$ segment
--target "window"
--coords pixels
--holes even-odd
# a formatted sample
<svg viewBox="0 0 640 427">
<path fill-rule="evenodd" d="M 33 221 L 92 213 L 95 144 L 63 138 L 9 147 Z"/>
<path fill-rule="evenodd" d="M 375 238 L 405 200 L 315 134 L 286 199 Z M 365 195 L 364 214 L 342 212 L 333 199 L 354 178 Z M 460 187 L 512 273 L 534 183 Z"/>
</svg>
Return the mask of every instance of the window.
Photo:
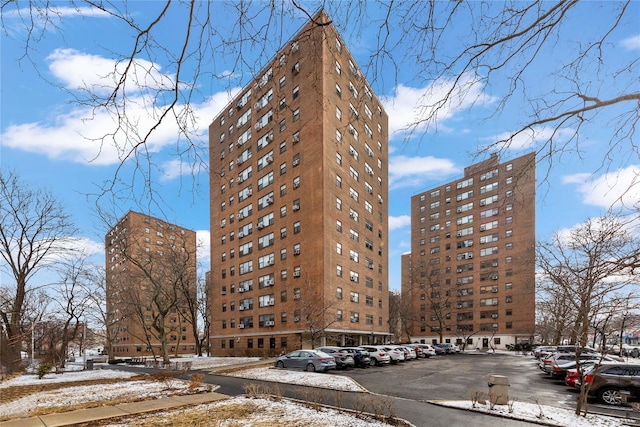
<svg viewBox="0 0 640 427">
<path fill-rule="evenodd" d="M 336 297 L 338 300 L 342 300 L 343 296 L 342 289 L 343 288 L 340 287 L 336 288 Z"/>
<path fill-rule="evenodd" d="M 336 117 L 340 122 L 342 118 L 342 113 L 340 108 L 338 107 L 336 107 Z"/>
<path fill-rule="evenodd" d="M 359 321 L 359 313 L 355 312 L 351 312 L 350 317 L 350 321 L 353 323 L 358 323 Z"/>
<path fill-rule="evenodd" d="M 300 117 L 300 112 L 298 107 L 297 109 L 293 111 L 293 122 L 294 122 L 298 121 Z"/>
<path fill-rule="evenodd" d="M 295 99 L 299 97 L 299 86 L 297 86 L 293 88 L 292 93 L 293 99 Z"/>
<path fill-rule="evenodd" d="M 360 302 L 359 301 L 359 294 L 356 292 L 352 292 L 354 291 L 350 292 L 350 301 L 356 303 Z"/>
<path fill-rule="evenodd" d="M 339 62 L 337 61 L 336 60 L 335 65 L 336 72 L 339 76 L 341 73 L 341 66 Z"/>
<path fill-rule="evenodd" d="M 279 81 L 279 87 L 281 88 L 285 86 L 286 82 L 286 76 L 282 76 Z"/>
</svg>

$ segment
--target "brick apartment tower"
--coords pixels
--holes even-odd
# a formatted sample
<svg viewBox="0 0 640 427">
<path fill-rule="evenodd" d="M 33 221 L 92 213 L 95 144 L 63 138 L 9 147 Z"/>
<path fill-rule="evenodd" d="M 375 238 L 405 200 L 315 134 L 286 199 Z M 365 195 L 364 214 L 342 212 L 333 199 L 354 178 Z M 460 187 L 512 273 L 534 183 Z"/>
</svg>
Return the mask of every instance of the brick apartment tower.
<svg viewBox="0 0 640 427">
<path fill-rule="evenodd" d="M 432 343 L 445 342 L 463 344 L 468 348 L 504 348 L 510 344 L 530 342 L 534 334 L 535 319 L 535 152 L 501 164 L 497 155 L 492 155 L 489 159 L 465 168 L 464 177 L 411 197 L 411 232 L 412 250 L 410 255 L 403 255 L 402 292 L 411 302 L 411 337 L 413 341 Z"/>
<path fill-rule="evenodd" d="M 383 342 L 388 334 L 388 299 L 387 116 L 327 15 L 321 11 L 293 37 L 265 68 L 213 121 L 209 128 L 211 216 L 211 350 L 214 355 L 264 355 L 325 344 L 354 344 Z"/>
<path fill-rule="evenodd" d="M 195 353 L 195 342 L 188 310 L 184 294 L 196 295 L 196 236 L 195 232 L 140 213 L 129 211 L 105 236 L 106 260 L 106 299 L 109 334 L 111 341 L 111 357 L 163 356 L 159 337 L 163 335 L 157 330 L 160 325 L 164 326 L 168 355 Z M 153 300 L 151 294 L 157 295 Z"/>
</svg>

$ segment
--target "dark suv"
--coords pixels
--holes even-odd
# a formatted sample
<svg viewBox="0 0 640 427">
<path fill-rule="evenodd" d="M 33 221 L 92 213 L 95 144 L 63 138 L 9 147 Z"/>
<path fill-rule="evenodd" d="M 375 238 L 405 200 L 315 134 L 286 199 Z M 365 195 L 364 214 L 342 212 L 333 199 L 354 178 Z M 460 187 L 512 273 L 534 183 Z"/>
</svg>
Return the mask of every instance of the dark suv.
<svg viewBox="0 0 640 427">
<path fill-rule="evenodd" d="M 638 399 L 640 396 L 640 365 L 634 364 L 607 364 L 598 367 L 585 376 L 585 382 L 591 383 L 589 394 L 594 396 L 602 403 L 613 405 L 620 405 L 626 402 L 627 399 Z"/>
</svg>

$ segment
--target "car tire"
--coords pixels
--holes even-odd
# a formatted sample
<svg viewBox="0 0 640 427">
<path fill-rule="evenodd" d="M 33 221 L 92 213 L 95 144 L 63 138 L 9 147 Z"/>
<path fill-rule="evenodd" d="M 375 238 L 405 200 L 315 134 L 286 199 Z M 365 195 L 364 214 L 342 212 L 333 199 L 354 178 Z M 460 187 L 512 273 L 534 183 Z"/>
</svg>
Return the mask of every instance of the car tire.
<svg viewBox="0 0 640 427">
<path fill-rule="evenodd" d="M 315 367 L 312 363 L 308 363 L 305 370 L 308 372 L 315 372 Z"/>
<path fill-rule="evenodd" d="M 281 361 L 279 361 L 276 363 L 276 367 L 280 369 L 283 369 L 284 367 L 284 363 Z"/>
<path fill-rule="evenodd" d="M 619 406 L 623 402 L 622 396 L 619 389 L 611 387 L 604 387 L 597 391 L 597 398 L 599 402 L 611 405 Z"/>
<path fill-rule="evenodd" d="M 372 358 L 370 361 L 370 366 L 377 366 L 378 364 L 377 360 Z"/>
</svg>

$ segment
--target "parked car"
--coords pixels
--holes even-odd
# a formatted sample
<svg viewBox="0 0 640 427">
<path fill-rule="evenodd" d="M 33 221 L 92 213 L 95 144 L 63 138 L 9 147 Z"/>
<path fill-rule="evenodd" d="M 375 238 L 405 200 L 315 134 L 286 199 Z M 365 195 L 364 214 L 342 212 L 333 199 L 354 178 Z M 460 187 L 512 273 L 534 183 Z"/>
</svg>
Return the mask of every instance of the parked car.
<svg viewBox="0 0 640 427">
<path fill-rule="evenodd" d="M 555 346 L 538 346 L 533 350 L 533 354 L 536 359 L 540 359 L 540 358 L 543 354 L 547 354 L 552 353 L 557 351 L 557 347 Z"/>
<path fill-rule="evenodd" d="M 613 405 L 620 405 L 624 403 L 629 399 L 638 399 L 640 396 L 640 365 L 634 364 L 614 363 L 599 366 L 585 376 L 585 381 L 591 383 L 589 391 L 589 394 L 596 397 L 602 403 Z"/>
<path fill-rule="evenodd" d="M 335 359 L 333 356 L 317 350 L 295 350 L 285 355 L 281 356 L 276 359 L 275 366 L 278 368 L 296 368 L 314 372 L 314 371 L 325 372 L 336 369 L 336 364 Z"/>
<path fill-rule="evenodd" d="M 436 347 L 440 347 L 444 349 L 444 353 L 447 354 L 452 354 L 459 353 L 461 349 L 457 346 L 453 344 L 449 343 L 439 343 L 434 346 L 434 348 Z"/>
<path fill-rule="evenodd" d="M 355 361 L 353 357 L 350 353 L 346 352 L 342 352 L 340 347 L 325 346 L 316 348 L 316 350 L 326 353 L 333 356 L 336 362 L 336 369 L 344 369 L 351 368 L 355 367 Z"/>
<path fill-rule="evenodd" d="M 436 355 L 436 352 L 433 346 L 429 344 L 420 344 L 423 350 L 423 356 L 427 358 L 431 357 Z"/>
<path fill-rule="evenodd" d="M 357 347 L 346 347 L 341 349 L 341 351 L 350 353 L 354 359 L 355 366 L 363 368 L 369 367 L 371 363 L 371 359 L 368 351 Z"/>
<path fill-rule="evenodd" d="M 397 364 L 402 361 L 405 361 L 405 354 L 403 349 L 399 347 L 395 346 L 382 346 L 381 348 L 383 349 L 389 354 L 391 361 L 392 364 Z"/>
<path fill-rule="evenodd" d="M 417 355 L 415 349 L 405 345 L 394 345 L 396 346 L 391 346 L 396 348 L 399 350 L 403 351 L 404 355 L 404 359 L 405 361 L 412 360 L 417 358 Z"/>
<path fill-rule="evenodd" d="M 440 344 L 434 344 L 433 347 L 436 355 L 442 355 L 447 354 L 447 348 L 444 346 Z"/>
<path fill-rule="evenodd" d="M 567 369 L 564 381 L 566 385 L 570 387 L 580 389 L 580 379 L 578 371 L 576 368 Z M 596 363 L 592 361 L 587 361 L 582 363 L 582 367 L 583 375 L 587 374 L 596 367 Z"/>
<path fill-rule="evenodd" d="M 381 347 L 375 346 L 364 345 L 359 347 L 369 352 L 370 358 L 370 364 L 373 366 L 378 366 L 391 363 L 391 358 L 388 352 Z"/>
<path fill-rule="evenodd" d="M 435 351 L 433 347 L 431 345 L 427 344 L 417 343 L 413 343 L 415 344 L 410 344 L 406 345 L 409 346 L 413 347 L 416 351 L 417 357 L 428 358 L 432 356 L 435 356 Z"/>
<path fill-rule="evenodd" d="M 415 344 L 405 344 L 402 346 L 410 348 L 414 350 L 416 354 L 416 358 L 420 358 L 423 357 L 422 350 L 423 349 L 419 346 Z"/>
<path fill-rule="evenodd" d="M 557 353 L 541 362 L 541 369 L 546 373 L 550 375 L 554 378 L 564 378 L 567 369 L 575 368 L 575 361 L 576 355 L 571 353 Z M 608 356 L 595 353 L 584 353 L 579 355 L 582 362 L 591 361 L 595 363 L 600 362 L 610 363 L 613 362 L 621 362 L 617 356 Z"/>
</svg>

